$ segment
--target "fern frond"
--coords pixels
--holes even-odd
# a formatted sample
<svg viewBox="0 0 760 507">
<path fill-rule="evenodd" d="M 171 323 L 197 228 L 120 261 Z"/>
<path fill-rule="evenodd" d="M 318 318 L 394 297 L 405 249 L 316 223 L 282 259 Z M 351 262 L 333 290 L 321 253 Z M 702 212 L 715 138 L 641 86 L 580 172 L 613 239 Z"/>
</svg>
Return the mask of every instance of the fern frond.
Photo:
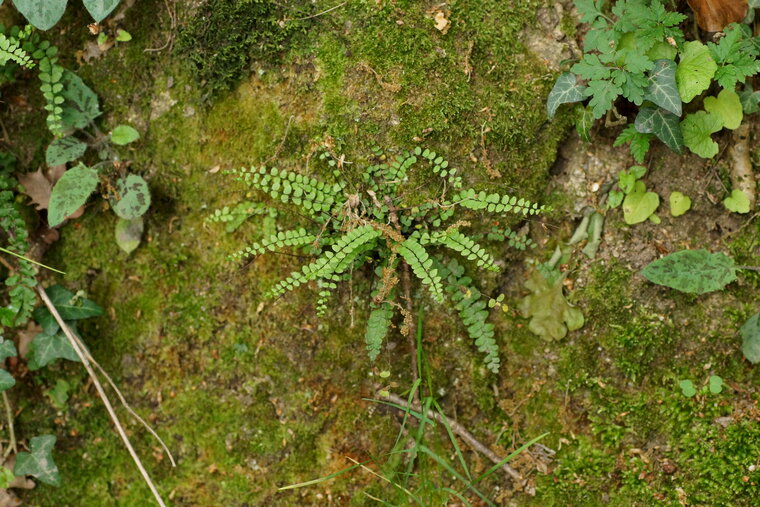
<svg viewBox="0 0 760 507">
<path fill-rule="evenodd" d="M 468 236 L 455 229 L 431 233 L 424 233 L 420 235 L 420 243 L 424 245 L 427 244 L 440 244 L 460 254 L 468 260 L 475 260 L 477 266 L 492 271 L 497 272 L 501 270 L 495 263 L 495 259 L 481 246 Z"/>
<path fill-rule="evenodd" d="M 397 253 L 402 256 L 412 269 L 414 273 L 423 285 L 427 286 L 434 300 L 440 303 L 444 302 L 444 295 L 441 282 L 441 278 L 436 270 L 433 266 L 433 261 L 423 246 L 415 238 L 408 238 L 398 246 Z"/>
<path fill-rule="evenodd" d="M 296 230 L 281 231 L 271 235 L 241 250 L 230 255 L 228 259 L 234 261 L 253 256 L 262 254 L 268 251 L 272 252 L 278 249 L 286 247 L 297 247 L 309 245 L 317 240 L 316 236 L 307 232 L 305 229 L 301 228 Z"/>
<path fill-rule="evenodd" d="M 0 65 L 5 65 L 8 61 L 12 61 L 23 67 L 30 69 L 34 67 L 35 64 L 30 54 L 22 48 L 19 40 L 15 37 L 9 37 L 1 33 L 0 34 Z"/>
<path fill-rule="evenodd" d="M 365 339 L 370 360 L 374 361 L 380 352 L 383 343 L 388 333 L 395 310 L 394 306 L 387 302 L 383 302 L 379 307 L 372 310 L 369 317 L 365 334 Z"/>
<path fill-rule="evenodd" d="M 285 203 L 292 202 L 311 214 L 330 213 L 333 207 L 342 203 L 341 186 L 337 184 L 330 185 L 316 179 L 292 172 L 275 168 L 268 168 L 262 167 L 243 168 L 232 172 L 239 175 L 239 179 L 250 186 L 266 193 L 271 197 Z"/>
<path fill-rule="evenodd" d="M 334 290 L 337 289 L 337 282 L 342 278 L 338 275 L 328 275 L 323 278 L 318 279 L 317 283 L 319 290 L 316 306 L 316 314 L 319 316 L 323 316 L 327 309 L 327 303 L 332 295 Z"/>
<path fill-rule="evenodd" d="M 520 234 L 513 230 L 508 228 L 501 229 L 493 226 L 491 232 L 487 233 L 486 236 L 488 240 L 501 242 L 506 241 L 509 246 L 518 250 L 525 250 L 528 248 L 534 248 L 538 245 L 526 234 Z"/>
<path fill-rule="evenodd" d="M 442 178 L 447 180 L 450 185 L 454 188 L 461 188 L 462 184 L 462 177 L 456 176 L 457 170 L 454 168 L 450 168 L 448 161 L 433 151 L 419 147 L 415 147 L 414 154 L 423 158 L 427 159 L 432 166 L 434 174 L 435 174 Z"/>
<path fill-rule="evenodd" d="M 39 78 L 41 82 L 40 90 L 41 90 L 46 102 L 44 109 L 49 112 L 46 119 L 49 130 L 56 136 L 61 136 L 63 132 L 63 125 L 62 121 L 63 108 L 62 106 L 65 100 L 63 96 L 63 83 L 61 82 L 64 72 L 64 68 L 57 64 L 57 58 L 53 52 L 53 56 L 47 56 L 43 49 L 44 56 L 39 60 Z"/>
<path fill-rule="evenodd" d="M 303 266 L 302 270 L 293 272 L 285 279 L 277 283 L 267 294 L 271 297 L 278 297 L 308 281 L 334 274 L 340 274 L 350 266 L 360 253 L 365 251 L 368 243 L 380 236 L 381 232 L 370 225 L 363 225 L 345 234 L 331 246 L 332 251 L 327 251 L 311 263 Z"/>
<path fill-rule="evenodd" d="M 495 213 L 505 213 L 509 212 L 517 214 L 529 215 L 536 215 L 546 210 L 546 206 L 540 206 L 536 203 L 532 203 L 524 198 L 517 198 L 516 196 L 502 195 L 495 193 L 488 194 L 484 191 L 477 192 L 475 189 L 468 189 L 460 192 L 452 198 L 452 204 L 457 204 L 469 209 L 476 210 L 484 210 Z"/>
</svg>

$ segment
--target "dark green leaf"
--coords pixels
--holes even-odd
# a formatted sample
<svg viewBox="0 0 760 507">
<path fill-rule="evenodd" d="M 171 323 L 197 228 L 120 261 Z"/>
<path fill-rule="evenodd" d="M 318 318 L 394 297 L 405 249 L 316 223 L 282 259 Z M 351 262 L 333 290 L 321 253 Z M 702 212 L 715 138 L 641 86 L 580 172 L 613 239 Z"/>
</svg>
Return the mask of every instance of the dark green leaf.
<svg viewBox="0 0 760 507">
<path fill-rule="evenodd" d="M 682 113 L 682 104 L 680 96 L 678 92 L 675 75 L 677 65 L 674 61 L 662 59 L 656 61 L 654 68 L 649 75 L 649 84 L 644 96 L 644 100 L 648 100 L 679 117 Z"/>
<path fill-rule="evenodd" d="M 45 366 L 54 361 L 61 358 L 73 361 L 79 362 L 80 360 L 74 349 L 68 339 L 60 329 L 57 333 L 53 334 L 41 333 L 35 336 L 30 344 L 28 366 L 30 370 L 34 371 Z"/>
<path fill-rule="evenodd" d="M 45 289 L 48 296 L 63 320 L 68 321 L 77 320 L 100 316 L 104 314 L 104 309 L 94 302 L 86 298 L 76 295 L 58 284 Z M 42 326 L 44 331 L 48 334 L 53 334 L 58 331 L 59 327 L 53 316 L 46 307 L 42 306 L 35 309 L 33 313 L 34 319 Z"/>
<path fill-rule="evenodd" d="M 569 72 L 565 72 L 559 76 L 547 100 L 547 107 L 548 117 L 552 118 L 561 104 L 582 101 L 585 97 L 584 91 L 586 87 L 577 83 L 577 77 L 573 74 Z"/>
<path fill-rule="evenodd" d="M 119 125 L 112 130 L 111 136 L 111 140 L 114 144 L 121 145 L 125 145 L 135 141 L 140 137 L 138 132 L 132 127 L 128 125 Z"/>
<path fill-rule="evenodd" d="M 4 340 L 0 337 L 1 342 L 0 343 L 0 364 L 4 362 L 8 357 L 17 357 L 17 351 L 14 344 L 13 340 Z"/>
<path fill-rule="evenodd" d="M 54 26 L 64 13 L 67 4 L 67 0 L 14 0 L 14 4 L 19 12 L 35 27 L 41 30 L 47 30 Z"/>
<path fill-rule="evenodd" d="M 56 441 L 55 437 L 51 435 L 42 435 L 30 439 L 30 446 L 31 452 L 21 452 L 17 454 L 16 461 L 13 472 L 17 476 L 21 476 L 30 475 L 47 484 L 57 486 L 60 484 L 60 475 L 51 453 Z"/>
<path fill-rule="evenodd" d="M 14 377 L 10 373 L 4 369 L 0 369 L 0 392 L 7 390 L 14 386 L 16 382 Z"/>
<path fill-rule="evenodd" d="M 653 133 L 672 150 L 679 154 L 683 151 L 684 142 L 683 135 L 681 131 L 681 125 L 677 116 L 660 108 L 643 107 L 639 112 L 635 120 L 635 126 L 637 131 L 641 133 Z"/>
<path fill-rule="evenodd" d="M 119 4 L 120 0 L 83 0 L 83 4 L 92 17 L 96 22 L 100 22 Z"/>
<path fill-rule="evenodd" d="M 727 285 L 736 279 L 736 268 L 733 259 L 722 253 L 711 253 L 705 250 L 684 250 L 669 255 L 653 262 L 644 268 L 642 275 L 652 282 L 661 285 L 667 286 L 686 293 L 702 294 L 723 289 Z"/>
<path fill-rule="evenodd" d="M 82 129 L 87 126 L 90 122 L 101 114 L 97 96 L 77 75 L 68 70 L 64 72 L 62 80 L 64 87 L 62 94 L 66 101 L 63 106 L 62 119 L 63 124 L 69 127 Z"/>
<path fill-rule="evenodd" d="M 760 362 L 760 313 L 756 313 L 746 321 L 740 330 L 743 342 L 742 345 L 742 351 L 747 360 L 754 364 Z"/>
</svg>

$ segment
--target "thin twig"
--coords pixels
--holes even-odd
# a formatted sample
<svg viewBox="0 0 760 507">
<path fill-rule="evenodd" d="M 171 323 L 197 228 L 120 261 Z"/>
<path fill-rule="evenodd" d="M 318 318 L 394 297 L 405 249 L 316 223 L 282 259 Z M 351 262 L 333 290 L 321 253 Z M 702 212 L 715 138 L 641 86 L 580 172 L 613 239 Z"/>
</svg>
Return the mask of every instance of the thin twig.
<svg viewBox="0 0 760 507">
<path fill-rule="evenodd" d="M 451 418 L 445 418 L 453 432 L 460 437 L 472 448 L 485 456 L 494 463 L 497 464 L 503 460 L 486 446 L 479 441 L 466 429 L 455 420 Z M 410 408 L 418 412 L 421 412 L 420 406 L 414 402 L 410 405 L 406 400 L 390 392 L 387 397 L 390 401 L 404 408 Z M 509 465 L 504 463 L 501 468 L 507 474 L 512 478 L 516 480 L 523 480 L 522 475 Z M 437 411 L 429 410 L 426 416 L 437 421 L 442 424 L 445 424 L 443 417 Z"/>
<path fill-rule="evenodd" d="M 4 454 L 4 458 L 7 458 L 11 451 L 15 454 L 17 453 L 17 445 L 13 421 L 13 415 L 7 395 L 4 390 L 2 393 L 3 400 L 5 407 L 7 422 L 8 422 L 10 443 Z"/>
<path fill-rule="evenodd" d="M 166 506 L 130 441 L 93 368 L 88 357 L 88 353 L 83 352 L 83 347 L 62 318 L 42 287 L 38 285 L 37 290 L 42 300 L 60 327 L 63 331 L 93 382 L 104 405 L 126 447 L 137 467 L 154 496 L 160 507 L 166 507 Z"/>
<path fill-rule="evenodd" d="M 345 5 L 345 4 L 349 2 L 347 0 L 343 2 L 326 10 L 323 11 L 316 14 L 301 18 L 296 18 L 289 21 L 300 21 L 315 18 L 328 13 Z"/>
</svg>

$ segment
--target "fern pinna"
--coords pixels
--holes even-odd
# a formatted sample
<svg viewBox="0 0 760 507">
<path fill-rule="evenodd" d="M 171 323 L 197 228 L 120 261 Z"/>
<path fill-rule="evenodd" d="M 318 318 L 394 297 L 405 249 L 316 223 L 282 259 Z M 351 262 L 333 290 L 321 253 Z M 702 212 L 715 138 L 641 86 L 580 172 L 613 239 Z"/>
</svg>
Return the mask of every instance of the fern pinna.
<svg viewBox="0 0 760 507">
<path fill-rule="evenodd" d="M 484 353 L 486 366 L 493 372 L 498 371 L 500 363 L 493 325 L 486 322 L 495 300 L 483 296 L 455 257 L 462 257 L 475 267 L 493 271 L 500 270 L 494 258 L 477 240 L 483 237 L 505 241 L 521 249 L 532 245 L 529 239 L 505 229 L 475 236 L 462 231 L 471 224 L 463 219 L 452 223 L 453 218 L 469 210 L 499 214 L 512 213 L 526 216 L 541 213 L 545 208 L 518 197 L 463 188 L 462 179 L 443 157 L 430 150 L 418 147 L 388 161 L 380 152 L 376 153 L 378 163 L 367 166 L 357 182 L 348 181 L 338 169 L 341 161 L 327 153 L 321 155 L 333 169 L 334 182 L 329 183 L 291 171 L 264 167 L 243 168 L 231 172 L 249 186 L 282 203 L 295 205 L 314 224 L 313 231 L 302 228 L 278 232 L 251 244 L 230 256 L 230 260 L 239 260 L 288 247 L 307 249 L 315 258 L 273 286 L 267 293 L 269 297 L 278 297 L 304 284 L 315 282 L 319 290 L 317 312 L 321 315 L 326 311 L 329 298 L 351 271 L 368 262 L 374 263 L 376 275 L 365 336 L 369 357 L 375 360 L 398 312 L 403 316 L 402 332 L 411 333 L 409 309 L 400 304 L 399 272 L 407 268 L 435 302 L 451 302 L 479 350 Z M 426 199 L 410 188 L 410 171 L 426 164 L 435 177 L 436 198 Z"/>
</svg>

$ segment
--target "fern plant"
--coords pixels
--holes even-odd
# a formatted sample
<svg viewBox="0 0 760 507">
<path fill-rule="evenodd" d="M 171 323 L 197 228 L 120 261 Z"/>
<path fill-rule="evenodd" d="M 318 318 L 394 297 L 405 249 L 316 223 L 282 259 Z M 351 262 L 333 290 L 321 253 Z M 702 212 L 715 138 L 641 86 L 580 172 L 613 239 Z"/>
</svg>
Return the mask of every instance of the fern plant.
<svg viewBox="0 0 760 507">
<path fill-rule="evenodd" d="M 340 281 L 364 264 L 374 264 L 374 279 L 365 339 L 370 360 L 376 358 L 397 314 L 402 316 L 401 332 L 411 334 L 410 287 L 411 274 L 435 302 L 442 304 L 449 300 L 458 312 L 468 334 L 485 357 L 485 365 L 497 373 L 500 363 L 493 325 L 488 323 L 489 309 L 502 301 L 485 297 L 465 273 L 465 265 L 492 271 L 500 271 L 496 260 L 478 241 L 481 237 L 506 241 L 519 247 L 531 246 L 530 240 L 505 228 L 495 228 L 480 236 L 464 232 L 471 224 L 464 220 L 453 220 L 469 210 L 497 214 L 535 215 L 544 211 L 545 207 L 514 196 L 463 188 L 462 179 L 443 157 L 430 150 L 418 147 L 398 155 L 390 161 L 377 149 L 375 159 L 362 173 L 359 182 L 350 182 L 339 168 L 343 161 L 326 151 L 321 156 L 333 169 L 333 181 L 327 182 L 291 171 L 264 167 L 255 167 L 229 171 L 250 187 L 281 203 L 294 205 L 308 217 L 313 225 L 311 229 L 302 227 L 274 233 L 230 255 L 230 260 L 240 260 L 285 248 L 301 248 L 312 254 L 314 258 L 270 288 L 266 295 L 275 298 L 310 282 L 318 287 L 317 313 L 323 314 Z M 438 191 L 435 198 L 420 197 L 410 181 L 410 174 L 425 165 L 433 175 Z M 465 258 L 468 262 L 460 264 L 455 257 Z"/>
</svg>

